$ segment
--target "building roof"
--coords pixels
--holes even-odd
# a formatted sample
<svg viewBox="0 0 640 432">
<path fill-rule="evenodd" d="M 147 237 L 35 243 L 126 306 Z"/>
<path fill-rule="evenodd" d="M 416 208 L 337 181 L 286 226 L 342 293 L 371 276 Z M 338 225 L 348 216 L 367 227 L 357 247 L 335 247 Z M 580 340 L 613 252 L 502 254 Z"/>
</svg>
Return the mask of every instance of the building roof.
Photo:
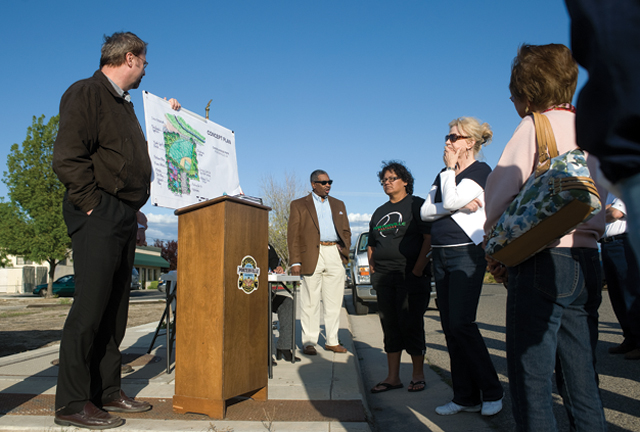
<svg viewBox="0 0 640 432">
<path fill-rule="evenodd" d="M 143 253 L 135 252 L 134 266 L 154 267 L 165 268 L 170 268 L 170 263 L 162 257 L 155 255 L 151 255 Z"/>
</svg>

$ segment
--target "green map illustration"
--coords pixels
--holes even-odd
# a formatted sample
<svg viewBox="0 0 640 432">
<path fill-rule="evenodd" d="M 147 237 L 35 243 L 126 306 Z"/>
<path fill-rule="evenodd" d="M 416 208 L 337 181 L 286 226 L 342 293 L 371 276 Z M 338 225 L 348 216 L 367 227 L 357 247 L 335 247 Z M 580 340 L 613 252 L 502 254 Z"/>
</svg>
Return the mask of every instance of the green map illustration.
<svg viewBox="0 0 640 432">
<path fill-rule="evenodd" d="M 190 180 L 199 180 L 199 176 L 197 154 L 197 146 L 205 144 L 206 138 L 194 129 L 180 116 L 169 114 L 165 114 L 167 121 L 163 132 L 166 157 L 167 175 L 167 188 L 174 193 L 181 195 L 187 195 L 191 193 Z"/>
</svg>

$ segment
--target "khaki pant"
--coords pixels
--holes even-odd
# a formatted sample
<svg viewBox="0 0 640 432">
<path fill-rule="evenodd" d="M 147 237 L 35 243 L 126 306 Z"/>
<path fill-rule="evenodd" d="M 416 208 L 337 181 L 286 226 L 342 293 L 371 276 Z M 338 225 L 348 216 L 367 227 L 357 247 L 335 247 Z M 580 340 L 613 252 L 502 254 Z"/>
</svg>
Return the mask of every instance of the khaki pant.
<svg viewBox="0 0 640 432">
<path fill-rule="evenodd" d="M 324 311 L 324 320 L 326 336 L 326 345 L 334 346 L 339 344 L 338 336 L 340 312 L 344 294 L 345 272 L 337 245 L 327 246 L 320 245 L 318 262 L 313 275 L 303 277 L 302 285 L 299 297 L 301 330 L 302 330 L 302 346 L 315 345 L 318 341 L 320 330 L 320 300 L 322 300 Z"/>
</svg>

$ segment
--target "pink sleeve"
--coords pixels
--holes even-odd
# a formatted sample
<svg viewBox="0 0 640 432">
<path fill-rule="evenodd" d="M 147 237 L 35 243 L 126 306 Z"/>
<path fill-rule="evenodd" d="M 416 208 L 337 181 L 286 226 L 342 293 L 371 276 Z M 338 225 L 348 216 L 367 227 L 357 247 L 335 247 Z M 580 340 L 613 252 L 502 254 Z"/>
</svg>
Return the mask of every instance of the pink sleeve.
<svg viewBox="0 0 640 432">
<path fill-rule="evenodd" d="M 535 135 L 535 129 L 532 118 L 527 116 L 520 123 L 505 148 L 496 167 L 489 176 L 485 188 L 485 208 L 487 219 L 484 227 L 485 233 L 489 233 L 496 224 L 503 213 L 519 192 L 521 188 L 533 171 L 537 154 Z"/>
</svg>

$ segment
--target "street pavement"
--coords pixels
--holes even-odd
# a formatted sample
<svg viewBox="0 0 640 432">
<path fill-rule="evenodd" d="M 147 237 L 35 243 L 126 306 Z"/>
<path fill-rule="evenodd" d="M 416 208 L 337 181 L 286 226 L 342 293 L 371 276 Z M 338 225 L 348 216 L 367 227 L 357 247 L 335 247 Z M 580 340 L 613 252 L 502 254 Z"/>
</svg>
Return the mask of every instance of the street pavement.
<svg viewBox="0 0 640 432">
<path fill-rule="evenodd" d="M 358 356 L 366 396 L 374 425 L 375 431 L 429 431 L 433 432 L 454 431 L 472 431 L 476 432 L 497 430 L 489 420 L 478 413 L 465 413 L 449 416 L 441 416 L 435 413 L 435 408 L 450 401 L 454 394 L 446 379 L 442 378 L 429 364 L 425 364 L 425 375 L 426 389 L 421 392 L 407 392 L 407 386 L 411 380 L 412 368 L 410 356 L 403 352 L 400 373 L 404 388 L 375 394 L 370 394 L 370 389 L 387 376 L 387 364 L 386 355 L 382 348 L 382 334 L 378 315 L 374 312 L 362 316 L 350 315 L 353 338 Z M 432 298 L 428 314 L 435 312 L 437 316 L 434 299 Z M 433 352 L 428 347 L 427 358 Z M 430 319 L 426 316 L 425 321 L 429 324 Z M 426 341 L 430 342 L 429 334 Z M 348 299 L 347 304 L 352 305 Z"/>
<path fill-rule="evenodd" d="M 410 357 L 403 353 L 401 371 L 405 390 L 396 390 L 380 394 L 366 394 L 376 430 L 381 431 L 395 430 L 394 425 L 402 424 L 412 426 L 406 430 L 425 431 L 515 431 L 515 426 L 512 416 L 506 364 L 505 333 L 506 290 L 502 285 L 486 284 L 483 288 L 478 310 L 477 321 L 505 391 L 504 408 L 498 415 L 487 418 L 475 413 L 464 413 L 444 418 L 435 414 L 434 408 L 449 401 L 452 397 L 451 387 L 445 384 L 451 380 L 448 352 L 437 309 L 433 298 L 425 317 L 425 328 L 427 344 L 426 360 L 432 373 L 427 374 L 427 390 L 419 393 L 406 393 L 406 386 L 411 377 Z M 607 349 L 622 342 L 622 333 L 611 306 L 606 289 L 600 309 L 599 332 L 599 341 L 597 349 L 597 370 L 599 374 L 601 391 L 609 432 L 640 431 L 640 361 L 625 360 L 622 355 L 609 355 Z M 365 389 L 370 388 L 386 376 L 386 360 L 382 349 L 382 338 L 378 316 L 375 312 L 364 316 L 350 315 L 354 341 L 362 369 Z M 562 400 L 554 387 L 553 403 L 559 431 L 570 431 Z M 402 404 L 394 403 L 400 399 Z"/>
<path fill-rule="evenodd" d="M 350 353 L 336 354 L 319 349 L 316 358 L 296 353 L 303 361 L 292 364 L 282 361 L 273 369 L 274 377 L 269 382 L 269 400 L 265 404 L 249 400 L 230 405 L 225 420 L 214 420 L 202 415 L 172 413 L 171 402 L 174 391 L 174 375 L 165 371 L 166 348 L 162 336 L 149 355 L 145 354 L 157 325 L 153 323 L 129 329 L 122 346 L 125 357 L 133 359 L 134 372 L 123 376 L 123 388 L 128 395 L 153 402 L 155 408 L 147 414 L 125 415 L 127 424 L 116 430 L 127 431 L 223 431 L 231 432 L 256 431 L 347 431 L 351 432 L 414 431 L 515 431 L 510 411 L 504 340 L 504 313 L 507 292 L 500 285 L 485 285 L 478 310 L 478 322 L 506 393 L 504 411 L 490 418 L 474 413 L 463 413 L 452 416 L 438 416 L 433 409 L 451 399 L 449 360 L 437 310 L 433 301 L 425 316 L 427 340 L 426 391 L 411 393 L 405 390 L 411 377 L 410 358 L 403 354 L 401 372 L 405 388 L 373 395 L 368 390 L 386 376 L 386 357 L 382 349 L 382 335 L 376 311 L 364 316 L 358 316 L 342 311 L 339 338 Z M 0 431 L 68 431 L 77 430 L 54 425 L 52 408 L 57 368 L 50 363 L 57 358 L 58 344 L 36 350 L 0 358 Z M 598 369 L 609 432 L 640 431 L 640 361 L 630 361 L 606 353 L 607 348 L 621 342 L 622 336 L 605 291 L 600 312 L 600 342 L 598 348 Z M 554 401 L 560 431 L 569 430 L 561 400 L 556 393 Z M 296 338 L 299 346 L 300 336 L 298 325 Z M 351 305 L 348 290 L 345 303 Z"/>
<path fill-rule="evenodd" d="M 331 431 L 370 432 L 365 402 L 362 398 L 362 392 L 346 310 L 342 309 L 339 338 L 349 352 L 345 354 L 336 354 L 318 347 L 318 355 L 313 357 L 297 354 L 302 360 L 293 364 L 280 360 L 273 370 L 273 378 L 268 381 L 268 401 L 239 400 L 227 407 L 227 417 L 223 420 L 214 420 L 202 415 L 173 413 L 172 400 L 175 387 L 173 363 L 170 373 L 166 373 L 166 354 L 165 335 L 159 338 L 150 354 L 146 354 L 158 323 L 152 323 L 128 329 L 121 347 L 124 358 L 130 359 L 134 372 L 123 375 L 122 388 L 130 396 L 151 402 L 155 409 L 146 413 L 121 415 L 127 422 L 118 431 L 225 431 L 229 432 L 290 431 L 326 432 Z M 60 427 L 53 423 L 53 403 L 58 368 L 51 363 L 58 358 L 59 344 L 43 348 L 0 358 L 0 430 L 20 432 L 49 431 L 76 431 L 74 427 Z"/>
</svg>

